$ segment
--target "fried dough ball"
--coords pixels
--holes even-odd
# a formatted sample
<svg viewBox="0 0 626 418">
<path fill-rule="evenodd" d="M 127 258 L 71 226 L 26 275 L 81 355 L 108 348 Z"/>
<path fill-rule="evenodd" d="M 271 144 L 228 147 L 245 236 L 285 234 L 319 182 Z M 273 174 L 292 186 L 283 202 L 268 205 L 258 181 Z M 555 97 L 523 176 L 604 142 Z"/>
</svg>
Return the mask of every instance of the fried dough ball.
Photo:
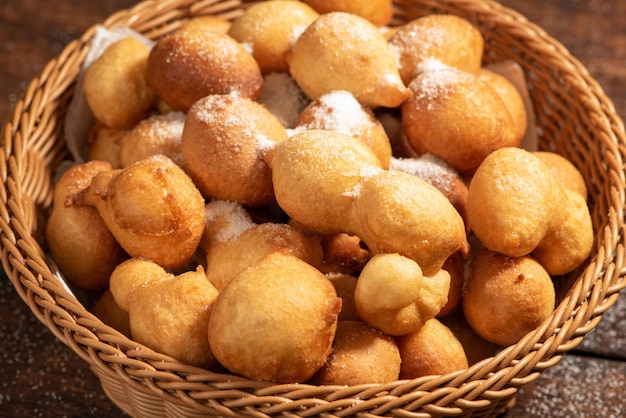
<svg viewBox="0 0 626 418">
<path fill-rule="evenodd" d="M 365 178 L 360 189 L 359 196 L 354 205 L 353 231 L 360 236 L 372 253 L 397 252 L 416 261 L 427 276 L 439 271 L 449 256 L 458 251 L 466 254 L 468 246 L 464 223 L 462 218 L 446 197 L 430 184 L 410 174 L 397 171 L 384 171 L 377 175 Z"/>
<path fill-rule="evenodd" d="M 476 75 L 451 67 L 435 64 L 426 67 L 410 84 L 409 88 L 413 94 L 402 105 L 402 120 L 407 139 L 412 148 L 420 155 L 428 153 L 435 155 L 465 175 L 473 173 L 485 157 L 498 148 L 509 146 L 518 146 L 521 140 L 514 135 L 512 118 L 504 102 L 492 87 Z"/>
<path fill-rule="evenodd" d="M 453 254 L 447 259 L 442 268 L 443 270 L 447 271 L 450 277 L 450 287 L 446 304 L 440 310 L 436 317 L 440 319 L 451 314 L 460 304 L 462 297 L 465 275 L 464 260 L 462 254 L 458 252 Z"/>
<path fill-rule="evenodd" d="M 421 329 L 416 332 L 396 338 L 397 343 L 402 361 L 400 373 L 400 379 L 411 379 L 431 375 L 443 375 L 468 368 L 468 360 L 463 347 L 461 343 L 449 328 L 437 319 L 433 318 L 427 321 Z"/>
<path fill-rule="evenodd" d="M 377 383 L 388 383 L 397 380 L 400 372 L 400 364 L 401 360 L 399 350 L 393 338 L 359 321 L 339 321 L 332 351 L 326 362 L 310 381 L 319 385 L 355 385 Z"/>
<path fill-rule="evenodd" d="M 129 338 L 132 338 L 129 321 L 128 312 L 122 309 L 116 302 L 110 289 L 108 289 L 95 298 L 90 308 L 90 312 L 97 316 L 102 322 L 120 332 Z"/>
<path fill-rule="evenodd" d="M 178 165 L 184 169 L 184 161 L 182 156 L 181 143 L 182 134 L 185 118 L 185 114 L 181 112 L 171 112 L 166 114 L 153 115 L 141 121 L 133 128 L 122 136 L 120 143 L 119 158 L 121 168 L 127 167 L 143 159 L 156 154 L 163 154 L 170 158 Z"/>
<path fill-rule="evenodd" d="M 325 94 L 308 105 L 301 113 L 295 129 L 300 130 L 315 129 L 332 130 L 356 137 L 370 147 L 380 160 L 381 167 L 385 169 L 389 168 L 391 156 L 391 144 L 382 125 L 371 110 L 362 106 L 349 91 L 334 91 Z"/>
<path fill-rule="evenodd" d="M 94 177 L 101 173 L 111 171 L 111 164 L 103 161 L 93 161 L 73 166 L 60 177 L 54 188 L 53 207 L 45 229 L 46 240 L 53 259 L 67 281 L 72 285 L 84 290 L 102 290 L 108 288 L 109 276 L 116 266 L 128 256 L 107 227 L 94 207 L 72 204 L 71 197 L 89 187 Z"/>
<path fill-rule="evenodd" d="M 446 198 L 436 188 L 412 175 L 400 172 L 382 170 L 378 161 L 371 151 L 355 138 L 333 131 L 310 130 L 299 133 L 276 145 L 268 154 L 268 163 L 271 167 L 275 194 L 279 205 L 290 217 L 309 230 L 321 234 L 331 234 L 343 232 L 359 236 L 373 253 L 397 252 L 417 261 L 426 274 L 435 274 L 451 254 L 467 247 L 465 228 L 462 218 Z"/>
<path fill-rule="evenodd" d="M 341 12 L 345 12 L 354 14 L 368 20 L 377 26 L 383 26 L 388 25 L 393 17 L 393 2 L 389 0 L 305 0 L 303 1 L 308 4 L 320 13 Z"/>
<path fill-rule="evenodd" d="M 563 202 L 565 198 L 563 191 L 556 181 L 548 166 L 530 152 L 519 148 L 507 147 L 495 151 L 483 161 L 470 182 L 467 203 L 467 213 L 470 224 L 474 233 L 486 248 L 513 257 L 527 255 L 537 247 L 548 231 L 558 226 L 564 217 Z"/>
<path fill-rule="evenodd" d="M 419 74 L 421 65 L 428 60 L 436 60 L 448 66 L 472 73 L 477 74 L 481 67 L 484 44 L 483 37 L 477 28 L 467 20 L 458 16 L 446 14 L 434 14 L 419 18 L 399 26 L 395 32 L 389 39 L 389 44 L 396 58 L 401 77 L 404 83 L 408 85 Z"/>
<path fill-rule="evenodd" d="M 169 280 L 157 283 L 147 287 L 139 294 L 129 310 L 129 316 L 132 336 L 135 340 L 160 352 L 171 356 L 187 364 L 203 367 L 212 367 L 214 360 L 207 338 L 207 329 L 212 307 L 217 297 L 218 292 L 207 279 L 201 267 L 196 270 L 184 273 Z"/>
<path fill-rule="evenodd" d="M 125 130 L 110 128 L 98 122 L 96 122 L 90 129 L 88 133 L 87 157 L 87 161 L 92 161 L 96 160 L 109 162 L 112 168 L 116 169 L 120 167 L 120 155 L 121 139 L 127 131 Z"/>
<path fill-rule="evenodd" d="M 579 267 L 590 255 L 593 247 L 594 239 L 593 226 L 590 213 L 586 201 L 577 191 L 566 189 L 565 193 L 566 199 L 562 204 L 566 211 L 565 219 L 558 227 L 549 231 L 532 253 L 533 257 L 552 275 L 561 275 L 572 271 Z"/>
<path fill-rule="evenodd" d="M 322 263 L 322 248 L 319 240 L 305 234 L 286 224 L 270 223 L 263 223 L 246 230 L 239 235 L 226 240 L 215 240 L 206 251 L 206 276 L 220 292 L 240 273 L 246 268 L 260 260 L 267 255 L 274 252 L 282 252 L 291 254 L 319 269 Z"/>
<path fill-rule="evenodd" d="M 526 134 L 528 123 L 528 117 L 524 100 L 522 96 L 515 85 L 504 76 L 496 72 L 486 68 L 481 68 L 478 74 L 478 77 L 488 83 L 502 99 L 508 110 L 512 118 L 512 128 L 516 146 L 521 146 Z"/>
<path fill-rule="evenodd" d="M 130 128 L 146 116 L 151 108 L 155 105 L 156 99 L 155 91 L 147 84 L 146 72 L 149 50 L 143 43 L 132 37 L 127 37 L 110 45 L 86 70 L 83 84 L 86 101 L 96 120 L 111 128 L 124 129 Z"/>
<path fill-rule="evenodd" d="M 411 94 L 401 79 L 388 43 L 375 25 L 356 15 L 343 12 L 331 12 L 320 16 L 304 31 L 286 55 L 286 59 L 292 76 L 309 98 L 314 100 L 325 94 L 335 90 L 345 90 L 351 92 L 362 105 L 372 108 L 383 106 L 390 107 L 397 107 Z"/>
<path fill-rule="evenodd" d="M 220 34 L 227 34 L 231 26 L 231 22 L 223 18 L 217 16 L 209 15 L 192 18 L 183 24 L 180 28 L 180 30 L 203 30 Z"/>
<path fill-rule="evenodd" d="M 500 347 L 498 345 L 488 341 L 477 334 L 467 322 L 464 316 L 462 309 L 455 309 L 452 313 L 442 318 L 436 318 L 443 324 L 449 328 L 461 343 L 467 358 L 468 363 L 470 366 L 495 355 Z"/>
<path fill-rule="evenodd" d="M 366 19 L 377 26 L 384 26 L 390 23 L 393 16 L 393 2 L 390 0 L 303 0 L 303 2 L 309 5 L 314 9 L 321 14 L 338 11 L 354 14 Z"/>
<path fill-rule="evenodd" d="M 247 98 L 228 95 L 210 95 L 201 99 L 192 106 L 187 115 L 182 136 L 182 151 L 188 173 L 205 197 L 226 200 L 231 200 L 254 206 L 262 206 L 275 202 L 270 169 L 263 159 L 264 149 L 287 138 L 286 130 L 279 120 L 260 104 Z"/>
<path fill-rule="evenodd" d="M 367 262 L 372 255 L 358 236 L 342 233 L 335 234 L 322 236 L 321 241 L 323 252 L 323 263 L 319 270 L 325 273 L 344 273 L 349 274 L 359 272 Z"/>
<path fill-rule="evenodd" d="M 390 167 L 391 169 L 412 174 L 434 186 L 447 198 L 461 216 L 466 224 L 466 230 L 471 229 L 467 220 L 466 210 L 468 189 L 464 180 L 456 170 L 451 167 L 439 158 L 431 154 L 425 154 L 421 156 L 410 158 L 398 158 L 392 157 Z"/>
<path fill-rule="evenodd" d="M 532 153 L 550 167 L 555 178 L 562 188 L 569 189 L 576 191 L 587 201 L 588 192 L 584 178 L 581 173 L 574 164 L 564 157 L 553 152 L 541 151 L 535 151 Z"/>
<path fill-rule="evenodd" d="M 233 94 L 255 100 L 261 92 L 263 79 L 258 64 L 242 45 L 229 36 L 199 29 L 197 30 L 179 30 L 159 39 L 148 56 L 147 81 L 161 99 L 175 110 L 186 111 L 199 99 L 212 94 Z"/>
<path fill-rule="evenodd" d="M 171 279 L 173 274 L 167 272 L 160 265 L 148 260 L 135 258 L 131 258 L 119 264 L 112 273 L 110 279 L 110 290 L 116 302 L 121 309 L 128 312 L 131 305 L 141 290 L 146 287 L 159 282 Z"/>
<path fill-rule="evenodd" d="M 111 288 L 115 298 L 121 297 L 128 310 L 132 339 L 159 352 L 170 356 L 190 365 L 205 367 L 212 366 L 214 361 L 207 338 L 207 329 L 212 307 L 219 293 L 207 279 L 202 268 L 198 267 L 195 271 L 189 271 L 176 276 L 167 272 L 155 263 L 146 261 L 122 266 L 115 272 L 116 280 Z M 153 279 L 148 283 L 137 285 L 137 275 L 149 278 L 155 273 L 159 279 Z M 130 286 L 124 283 L 127 280 L 135 284 Z M 129 279 L 125 274 L 130 274 Z"/>
<path fill-rule="evenodd" d="M 471 260 L 469 277 L 466 282 L 462 305 L 467 321 L 478 334 L 490 342 L 504 346 L 516 343 L 527 333 L 537 328 L 555 309 L 555 289 L 551 278 L 539 262 L 529 256 L 511 257 L 491 251 L 483 251 Z"/>
<path fill-rule="evenodd" d="M 299 34 L 303 32 L 319 15 L 316 11 L 303 2 L 288 0 L 271 0 L 255 4 L 245 10 L 243 14 L 234 20 L 228 34 L 233 38 L 250 49 L 253 56 L 258 63 L 262 73 L 267 74 L 273 72 L 288 72 L 288 66 L 284 56 Z"/>
<path fill-rule="evenodd" d="M 360 320 L 355 304 L 354 294 L 358 278 L 349 274 L 339 273 L 331 273 L 326 275 L 335 288 L 337 295 L 342 301 L 342 308 L 339 314 L 339 321 Z"/>
<path fill-rule="evenodd" d="M 267 160 L 272 172 L 273 186 L 278 204 L 287 214 L 305 228 L 318 234 L 331 234 L 346 232 L 352 207 L 364 175 L 382 170 L 378 159 L 369 148 L 353 137 L 333 131 L 309 130 L 300 132 L 281 142 L 268 152 Z"/>
<path fill-rule="evenodd" d="M 397 254 L 376 254 L 366 265 L 359 276 L 354 296 L 356 308 L 360 318 L 369 325 L 380 330 L 386 334 L 394 336 L 409 334 L 418 331 L 424 324 L 428 320 L 435 317 L 447 302 L 450 285 L 450 277 L 448 271 L 442 270 L 432 276 L 424 276 L 420 267 L 417 263 L 410 259 Z"/>
<path fill-rule="evenodd" d="M 74 202 L 95 207 L 113 235 L 124 249 L 133 257 L 149 259 L 166 268 L 172 268 L 184 265 L 193 255 L 203 233 L 205 224 L 204 199 L 190 178 L 169 158 L 159 154 L 144 159 L 124 169 L 105 171 L 95 177 L 88 188 L 73 197 Z"/>
<path fill-rule="evenodd" d="M 278 383 L 294 383 L 307 381 L 324 364 L 330 352 L 335 335 L 338 315 L 341 309 L 341 300 L 337 296 L 333 286 L 323 274 L 305 262 L 291 255 L 277 252 L 269 255 L 245 270 L 232 281 L 217 297 L 209 320 L 208 333 L 210 347 L 219 363 L 233 373 L 257 380 Z"/>
</svg>

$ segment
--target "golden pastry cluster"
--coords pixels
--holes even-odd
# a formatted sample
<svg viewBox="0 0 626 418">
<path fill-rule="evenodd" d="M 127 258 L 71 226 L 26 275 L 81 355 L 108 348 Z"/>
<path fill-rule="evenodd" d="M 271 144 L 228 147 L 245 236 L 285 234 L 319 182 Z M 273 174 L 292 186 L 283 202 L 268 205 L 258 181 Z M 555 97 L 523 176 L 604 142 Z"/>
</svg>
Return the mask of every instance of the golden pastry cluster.
<svg viewBox="0 0 626 418">
<path fill-rule="evenodd" d="M 58 180 L 46 231 L 48 250 L 69 284 L 93 294 L 93 312 L 140 343 L 189 364 L 277 383 L 355 384 L 387 382 L 455 371 L 493 354 L 497 346 L 512 344 L 539 325 L 555 308 L 553 276 L 575 271 L 589 255 L 594 241 L 584 179 L 573 165 L 555 153 L 522 149 L 528 117 L 521 92 L 504 76 L 482 66 L 484 40 L 471 22 L 452 15 L 430 15 L 393 28 L 388 26 L 393 12 L 391 1 L 268 1 L 254 4 L 232 22 L 209 16 L 190 20 L 149 48 L 131 36 L 113 44 L 87 69 L 82 87 L 96 121 L 89 134 L 88 161 L 72 166 Z"/>
</svg>

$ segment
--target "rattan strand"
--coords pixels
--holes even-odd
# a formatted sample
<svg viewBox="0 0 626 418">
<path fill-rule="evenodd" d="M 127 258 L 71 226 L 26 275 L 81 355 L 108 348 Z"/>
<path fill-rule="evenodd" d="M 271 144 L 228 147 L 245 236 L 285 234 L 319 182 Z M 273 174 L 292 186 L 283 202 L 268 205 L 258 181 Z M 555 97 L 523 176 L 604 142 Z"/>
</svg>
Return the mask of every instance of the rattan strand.
<svg viewBox="0 0 626 418">
<path fill-rule="evenodd" d="M 17 292 L 39 320 L 92 367 L 106 393 L 124 412 L 136 417 L 267 416 L 299 417 L 304 416 L 338 417 L 359 414 L 367 417 L 492 416 L 508 407 L 518 388 L 535 380 L 546 369 L 557 363 L 563 354 L 575 347 L 615 302 L 619 291 L 626 287 L 624 259 L 624 199 L 626 142 L 623 122 L 616 114 L 613 104 L 583 66 L 544 31 L 515 12 L 490 1 L 396 1 L 394 23 L 399 24 L 429 13 L 454 13 L 471 20 L 486 38 L 485 64 L 513 58 L 524 68 L 536 115 L 541 148 L 566 155 L 586 177 L 597 240 L 594 253 L 585 268 L 563 280 L 565 291 L 555 312 L 544 324 L 515 344 L 463 371 L 444 376 L 434 376 L 387 384 L 346 387 L 298 385 L 272 385 L 190 367 L 140 345 L 107 326 L 89 312 L 56 281 L 39 243 L 44 216 L 52 201 L 52 179 L 55 167 L 68 156 L 61 134 L 64 117 L 95 26 L 73 42 L 32 81 L 3 127 L 0 154 L 0 219 L 3 265 Z M 150 0 L 111 16 L 102 24 L 109 28 L 124 24 L 154 40 L 174 30 L 191 17 L 212 14 L 233 20 L 247 6 L 238 1 Z"/>
</svg>

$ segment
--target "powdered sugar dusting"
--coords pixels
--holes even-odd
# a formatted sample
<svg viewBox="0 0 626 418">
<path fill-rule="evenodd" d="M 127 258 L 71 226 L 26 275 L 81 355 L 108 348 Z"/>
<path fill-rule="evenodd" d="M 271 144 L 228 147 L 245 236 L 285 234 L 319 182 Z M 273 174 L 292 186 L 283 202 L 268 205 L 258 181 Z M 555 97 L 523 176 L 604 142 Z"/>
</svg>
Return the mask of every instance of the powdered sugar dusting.
<svg viewBox="0 0 626 418">
<path fill-rule="evenodd" d="M 258 134 L 256 138 L 257 140 L 256 144 L 257 148 L 257 152 L 262 155 L 264 155 L 268 151 L 274 148 L 276 144 L 277 143 L 270 139 L 266 136 L 262 134 Z"/>
<path fill-rule="evenodd" d="M 169 157 L 180 166 L 184 166 L 184 159 L 182 155 L 181 145 L 183 129 L 186 115 L 182 112 L 170 112 L 168 113 L 155 115 L 143 120 L 130 132 L 123 139 L 123 147 L 121 156 L 123 165 L 128 165 L 138 160 L 154 154 L 163 153 Z M 126 159 L 133 157 L 133 162 Z"/>
<path fill-rule="evenodd" d="M 214 140 L 220 142 L 227 136 L 229 139 L 229 143 L 235 153 L 241 152 L 247 144 L 257 143 L 258 132 L 255 128 L 255 124 L 245 108 L 240 110 L 238 108 L 235 97 L 231 95 L 212 95 L 206 97 L 194 105 L 191 110 L 197 119 L 201 122 L 211 127 L 214 132 Z"/>
<path fill-rule="evenodd" d="M 293 128 L 297 123 L 300 114 L 310 102 L 289 74 L 285 73 L 269 73 L 264 78 L 263 89 L 259 98 L 258 102 L 264 105 L 270 113 L 277 117 L 282 124 L 287 128 Z"/>
<path fill-rule="evenodd" d="M 418 72 L 429 71 L 444 70 L 448 69 L 453 68 L 439 60 L 434 58 L 427 58 L 418 64 Z"/>
<path fill-rule="evenodd" d="M 392 157 L 390 164 L 390 169 L 403 172 L 414 175 L 436 187 L 440 190 L 449 190 L 453 179 L 459 176 L 455 170 L 439 158 L 431 154 L 425 154 L 417 158 L 398 158 Z"/>
<path fill-rule="evenodd" d="M 254 43 L 252 42 L 241 42 L 241 44 L 246 51 L 247 52 L 252 55 L 254 52 Z"/>
<path fill-rule="evenodd" d="M 431 102 L 436 99 L 444 95 L 450 94 L 458 86 L 462 84 L 471 83 L 473 79 L 473 75 L 464 71 L 448 66 L 436 60 L 426 60 L 421 67 L 421 71 L 415 79 L 409 84 L 409 88 L 414 92 L 417 99 Z"/>
<path fill-rule="evenodd" d="M 250 216 L 242 206 L 236 202 L 220 200 L 216 199 L 208 203 L 205 207 L 206 220 L 208 224 L 215 222 L 219 219 L 221 228 L 214 234 L 213 239 L 219 242 L 225 242 L 237 237 L 247 230 L 257 225 L 252 220 Z"/>
<path fill-rule="evenodd" d="M 431 48 L 437 48 L 444 44 L 448 36 L 447 30 L 439 25 L 431 26 L 422 25 L 418 20 L 397 31 L 390 40 L 389 45 L 397 64 L 400 67 L 403 61 L 402 57 L 407 56 L 418 55 L 429 57 Z"/>
<path fill-rule="evenodd" d="M 307 29 L 308 25 L 294 25 L 288 39 L 290 47 L 294 45 L 305 30 Z"/>
<path fill-rule="evenodd" d="M 350 92 L 342 90 L 336 90 L 328 93 L 322 96 L 307 109 L 307 115 L 311 118 L 297 127 L 301 130 L 314 129 L 322 129 L 334 131 L 348 135 L 355 135 L 367 129 L 367 127 L 373 123 L 369 115 L 356 99 Z"/>
</svg>

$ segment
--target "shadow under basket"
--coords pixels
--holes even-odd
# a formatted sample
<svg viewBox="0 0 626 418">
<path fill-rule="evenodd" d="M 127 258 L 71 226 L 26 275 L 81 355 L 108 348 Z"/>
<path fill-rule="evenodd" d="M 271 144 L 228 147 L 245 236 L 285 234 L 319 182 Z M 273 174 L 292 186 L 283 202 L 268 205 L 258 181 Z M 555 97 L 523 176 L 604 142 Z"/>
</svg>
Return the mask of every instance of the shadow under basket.
<svg viewBox="0 0 626 418">
<path fill-rule="evenodd" d="M 31 83 L 3 128 L 0 167 L 3 183 L 0 192 L 0 218 L 3 267 L 21 298 L 53 334 L 89 364 L 110 399 L 128 414 L 138 417 L 265 416 L 314 416 L 333 417 L 359 415 L 371 417 L 494 416 L 508 409 L 520 387 L 537 379 L 544 370 L 554 365 L 597 325 L 603 313 L 613 305 L 621 289 L 626 286 L 624 260 L 625 155 L 626 149 L 624 127 L 610 100 L 587 71 L 562 45 L 517 13 L 494 2 L 457 0 L 417 1 L 396 1 L 394 24 L 400 24 L 431 13 L 458 14 L 475 24 L 485 38 L 484 64 L 513 60 L 523 68 L 534 109 L 540 149 L 564 155 L 580 170 L 586 181 L 595 235 L 593 254 L 581 269 L 559 280 L 568 283 L 553 314 L 536 330 L 490 357 L 456 373 L 378 384 L 352 386 L 319 386 L 304 384 L 275 385 L 192 367 L 138 344 L 100 321 L 55 277 L 53 265 L 43 251 L 42 229 L 52 202 L 54 171 L 69 154 L 63 138 L 63 122 L 96 27 L 66 47 Z M 231 19 L 241 14 L 247 4 L 237 1 L 151 0 L 115 14 L 101 24 L 108 29 L 122 24 L 154 40 L 170 32 L 190 18 L 209 14 Z"/>
</svg>

